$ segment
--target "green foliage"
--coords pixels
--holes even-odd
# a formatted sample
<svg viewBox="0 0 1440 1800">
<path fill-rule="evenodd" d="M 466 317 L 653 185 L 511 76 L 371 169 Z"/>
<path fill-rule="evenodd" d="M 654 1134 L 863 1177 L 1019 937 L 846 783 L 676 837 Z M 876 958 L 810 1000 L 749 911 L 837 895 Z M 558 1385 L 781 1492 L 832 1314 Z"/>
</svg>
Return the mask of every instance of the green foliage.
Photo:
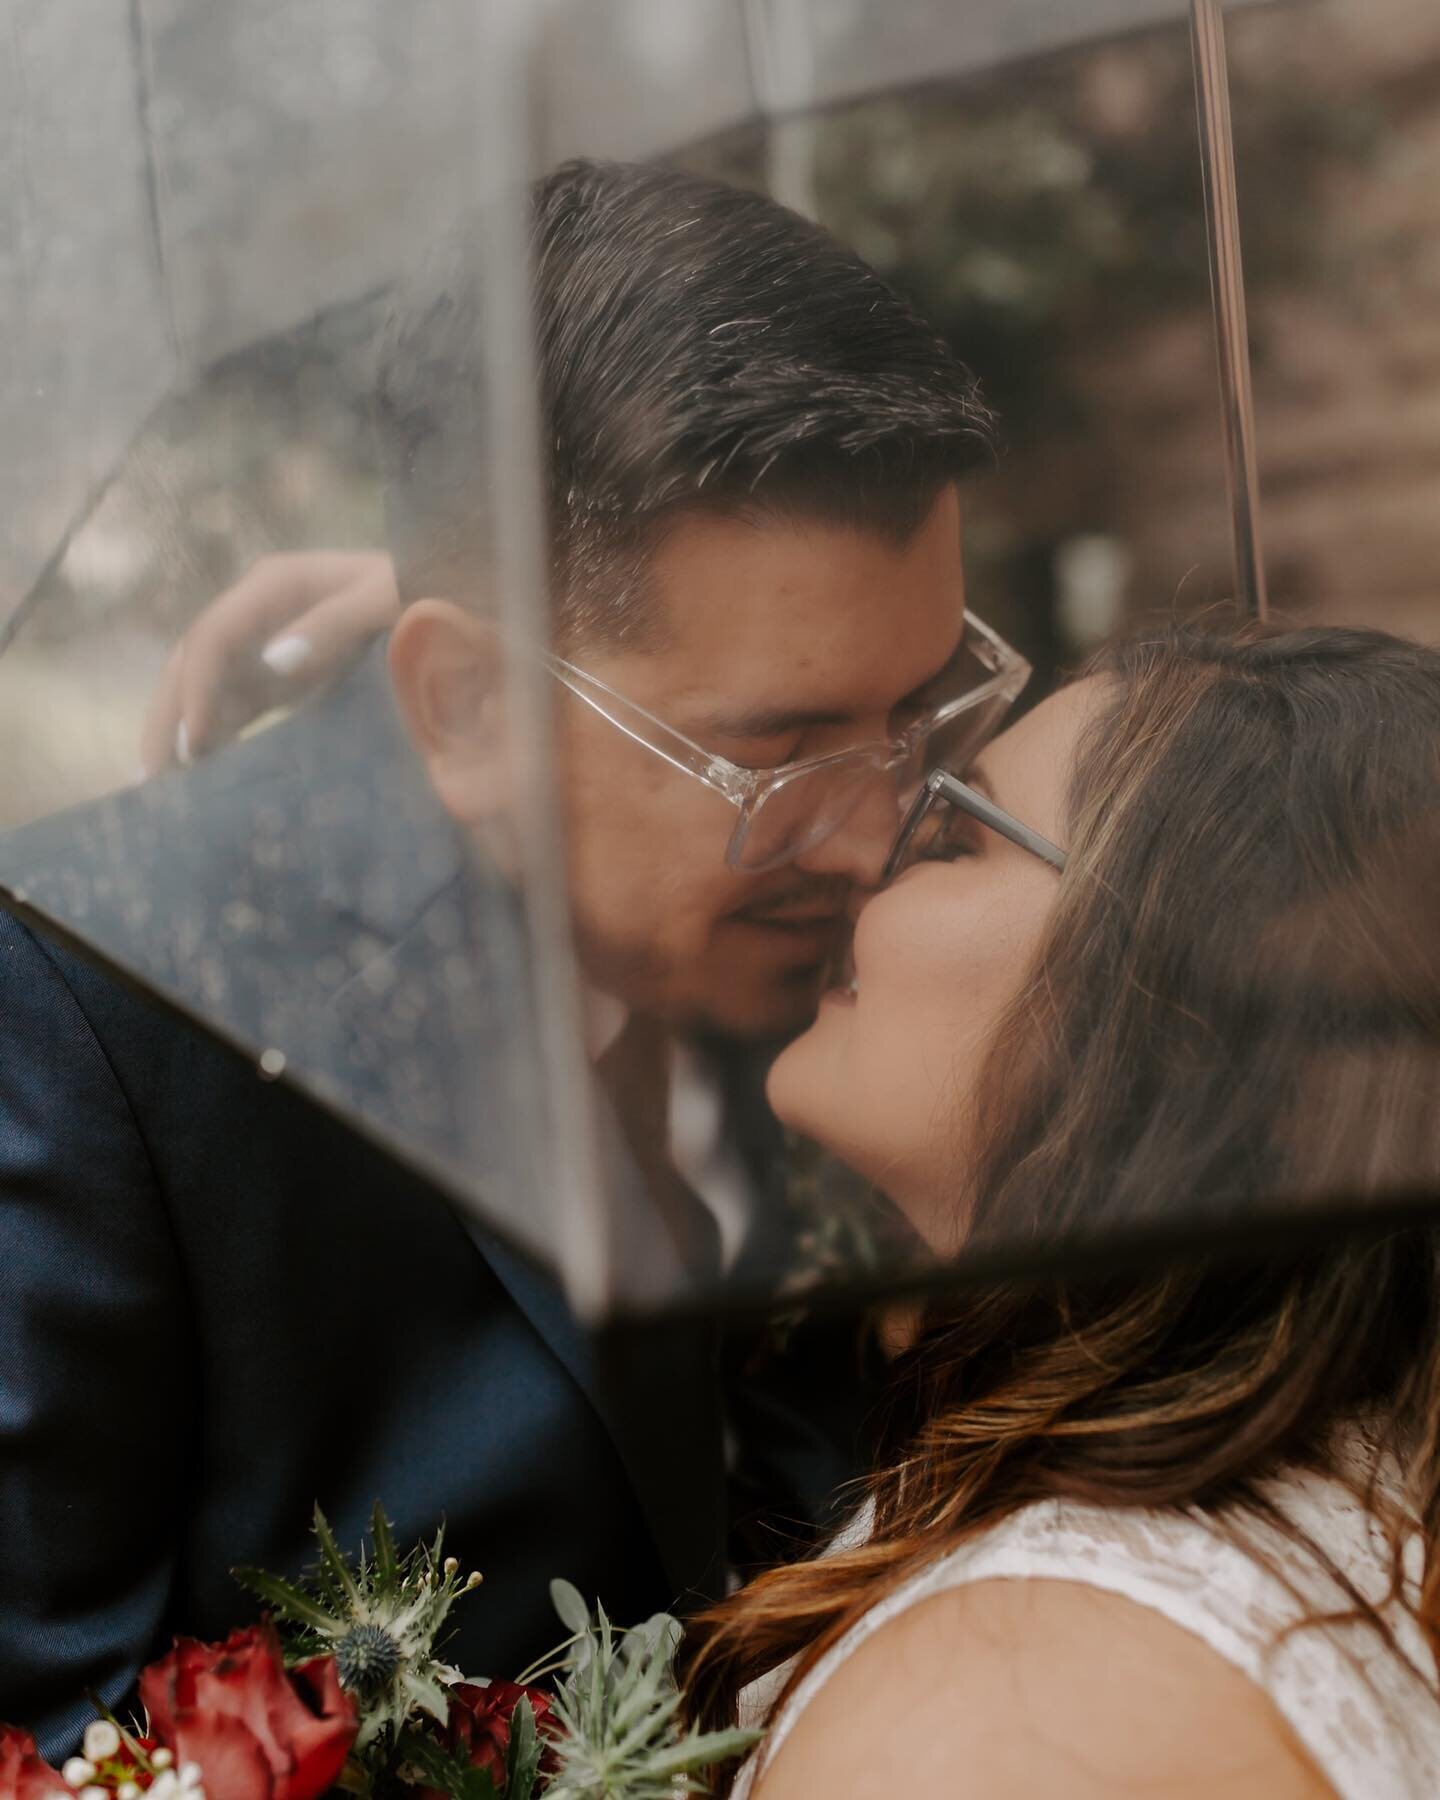
<svg viewBox="0 0 1440 1800">
<path fill-rule="evenodd" d="M 447 1686 L 459 1673 L 435 1656 L 441 1631 L 454 1600 L 478 1584 L 479 1576 L 461 1577 L 456 1559 L 443 1557 L 443 1531 L 402 1558 L 397 1554 L 389 1522 L 378 1502 L 373 1511 L 370 1545 L 362 1544 L 354 1564 L 345 1556 L 319 1506 L 315 1510 L 313 1528 L 319 1552 L 315 1566 L 301 1582 L 288 1582 L 259 1570 L 238 1569 L 235 1576 L 272 1609 L 292 1661 L 318 1654 L 334 1654 L 342 1681 L 356 1697 L 361 1722 L 355 1750 L 362 1758 L 373 1749 L 379 1758 L 387 1757 L 405 1723 L 422 1714 L 443 1726 L 448 1716 Z M 377 1643 L 390 1653 L 376 1658 Z"/>
<path fill-rule="evenodd" d="M 406 1730 L 399 1739 L 395 1761 L 403 1785 L 435 1788 L 453 1800 L 534 1800 L 543 1751 L 530 1701 L 521 1698 L 510 1719 L 510 1738 L 504 1783 L 498 1787 L 488 1769 L 477 1767 L 421 1731 Z"/>
<path fill-rule="evenodd" d="M 528 1699 L 521 1698 L 511 1718 L 511 1734 L 507 1761 L 506 1800 L 530 1800 L 539 1774 L 543 1751 L 536 1725 L 534 1711 Z"/>
<path fill-rule="evenodd" d="M 422 1785 L 439 1790 L 451 1800 L 501 1800 L 501 1795 L 488 1770 L 472 1766 L 431 1738 L 407 1731 L 400 1740 L 397 1759 L 406 1780 L 416 1787 Z M 507 1782 L 507 1800 L 530 1800 L 529 1790 L 510 1789 Z"/>
<path fill-rule="evenodd" d="M 443 1559 L 443 1532 L 405 1557 L 398 1556 L 388 1520 L 376 1504 L 370 1542 L 353 1562 L 343 1553 L 323 1513 L 315 1510 L 316 1564 L 301 1582 L 288 1582 L 254 1569 L 235 1572 L 272 1609 L 292 1659 L 333 1653 L 344 1678 L 347 1640 L 360 1636 L 369 1649 L 383 1633 L 395 1650 L 394 1673 L 353 1686 L 361 1721 L 355 1751 L 340 1781 L 341 1790 L 365 1797 L 402 1795 L 414 1785 L 432 1788 L 456 1800 L 628 1800 L 675 1800 L 678 1795 L 704 1792 L 699 1773 L 748 1750 L 757 1734 L 734 1731 L 706 1734 L 682 1729 L 671 1663 L 681 1627 L 668 1615 L 658 1615 L 636 1629 L 617 1633 L 601 1607 L 594 1618 L 580 1593 L 566 1581 L 551 1583 L 552 1603 L 571 1635 L 549 1658 L 520 1678 L 522 1686 L 554 1671 L 565 1676 L 553 1704 L 554 1727 L 541 1739 L 531 1701 L 521 1698 L 512 1714 L 504 1784 L 439 1741 L 432 1728 L 448 1721 L 447 1686 L 461 1677 L 433 1655 L 450 1604 L 480 1578 L 460 1579 L 455 1558 Z M 354 1667 L 390 1669 L 372 1656 L 351 1659 Z"/>
<path fill-rule="evenodd" d="M 1209 282 L 1191 59 L 1187 31 L 1173 27 L 1080 43 L 1054 53 L 979 69 L 925 89 L 874 95 L 820 113 L 809 126 L 813 201 L 821 221 L 911 296 L 980 374 L 1012 445 L 1086 424 L 1085 401 L 1070 379 L 1069 359 L 1152 317 L 1176 310 L 1209 311 Z M 1240 40 L 1232 45 L 1231 92 L 1249 290 L 1313 280 L 1334 252 L 1322 199 L 1337 171 L 1360 168 L 1373 156 L 1382 128 L 1362 96 L 1317 89 L 1311 71 L 1267 50 L 1251 58 Z M 679 160 L 704 172 L 758 187 L 766 184 L 765 134 L 750 127 L 692 147 Z"/>
<path fill-rule="evenodd" d="M 593 1619 L 581 1596 L 569 1583 L 555 1582 L 550 1592 L 558 1613 L 573 1634 L 564 1656 L 565 1678 L 553 1705 L 562 1732 L 553 1746 L 559 1770 L 546 1791 L 546 1800 L 672 1800 L 675 1795 L 705 1791 L 698 1777 L 702 1771 L 745 1752 L 758 1734 L 738 1731 L 711 1733 L 683 1732 L 677 1719 L 681 1703 L 671 1670 L 680 1628 L 674 1619 L 662 1614 L 618 1636 L 602 1607 Z"/>
</svg>

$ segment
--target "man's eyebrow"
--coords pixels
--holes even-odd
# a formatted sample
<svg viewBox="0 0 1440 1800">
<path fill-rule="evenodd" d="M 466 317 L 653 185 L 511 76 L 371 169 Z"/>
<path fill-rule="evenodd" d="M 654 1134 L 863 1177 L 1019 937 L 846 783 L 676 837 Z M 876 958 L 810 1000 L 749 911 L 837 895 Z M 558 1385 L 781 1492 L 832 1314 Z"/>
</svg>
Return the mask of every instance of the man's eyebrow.
<svg viewBox="0 0 1440 1800">
<path fill-rule="evenodd" d="M 691 728 L 698 735 L 726 736 L 743 739 L 788 735 L 805 729 L 847 725 L 853 722 L 854 714 L 833 709 L 771 708 L 758 707 L 744 713 L 707 715 Z"/>
<path fill-rule="evenodd" d="M 854 722 L 855 712 L 831 708 L 761 707 L 744 712 L 732 714 L 717 713 L 701 719 L 692 728 L 695 735 L 707 734 L 745 739 L 787 735 L 809 729 L 845 726 Z M 898 707 L 919 696 L 955 663 L 966 640 L 963 625 L 960 634 L 944 659 L 932 672 L 921 679 L 894 704 Z"/>
</svg>

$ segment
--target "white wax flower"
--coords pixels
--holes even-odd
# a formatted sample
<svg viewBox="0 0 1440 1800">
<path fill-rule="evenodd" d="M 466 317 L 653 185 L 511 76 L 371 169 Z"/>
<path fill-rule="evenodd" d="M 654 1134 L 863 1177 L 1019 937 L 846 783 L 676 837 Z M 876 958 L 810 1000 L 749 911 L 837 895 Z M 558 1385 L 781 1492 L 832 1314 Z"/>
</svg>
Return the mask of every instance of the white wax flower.
<svg viewBox="0 0 1440 1800">
<path fill-rule="evenodd" d="M 93 1764 L 98 1764 L 113 1757 L 119 1752 L 121 1744 L 120 1733 L 114 1724 L 105 1719 L 98 1719 L 91 1722 L 85 1730 L 83 1742 L 85 1757 Z"/>
</svg>

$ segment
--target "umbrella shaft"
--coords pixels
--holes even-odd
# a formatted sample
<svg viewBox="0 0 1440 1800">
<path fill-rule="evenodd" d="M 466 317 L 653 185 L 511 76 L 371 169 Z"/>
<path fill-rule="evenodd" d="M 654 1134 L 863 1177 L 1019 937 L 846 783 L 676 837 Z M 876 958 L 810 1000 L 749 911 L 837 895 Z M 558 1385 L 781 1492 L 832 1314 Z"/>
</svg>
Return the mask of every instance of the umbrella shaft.
<svg viewBox="0 0 1440 1800">
<path fill-rule="evenodd" d="M 1190 0 L 1200 148 L 1217 339 L 1227 482 L 1232 524 L 1237 605 L 1244 614 L 1262 619 L 1267 615 L 1267 599 L 1260 523 L 1256 445 L 1225 45 L 1221 0 Z"/>
</svg>

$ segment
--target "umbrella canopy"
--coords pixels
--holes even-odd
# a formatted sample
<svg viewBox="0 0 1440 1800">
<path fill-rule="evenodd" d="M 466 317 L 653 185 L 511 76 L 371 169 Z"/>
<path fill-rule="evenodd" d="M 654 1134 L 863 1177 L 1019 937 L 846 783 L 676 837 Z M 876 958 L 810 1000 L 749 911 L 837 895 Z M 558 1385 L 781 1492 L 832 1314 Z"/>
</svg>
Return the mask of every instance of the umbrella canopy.
<svg viewBox="0 0 1440 1800">
<path fill-rule="evenodd" d="M 280 706 L 213 758 L 135 785 L 126 749 L 108 744 L 78 809 L 38 792 L 0 844 L 0 882 L 12 910 L 151 992 L 439 1182 L 478 1221 L 561 1271 L 577 1304 L 593 1313 L 756 1299 L 815 1285 L 919 1281 L 959 1251 L 974 1268 L 1033 1267 L 1138 1241 L 1194 1242 L 1374 1198 L 1357 1178 L 1254 1198 L 1248 1139 L 1168 1210 L 1141 1190 L 1057 1221 L 1016 1213 L 983 1232 L 926 1231 L 887 1187 L 870 1143 L 849 1145 L 800 1098 L 781 1110 L 819 1149 L 785 1138 L 761 1091 L 777 1041 L 807 1023 L 856 875 L 823 856 L 884 789 L 890 831 L 915 801 L 897 872 L 994 841 L 1026 859 L 1021 888 L 1057 881 L 1070 827 L 1005 794 L 923 785 L 933 765 L 959 778 L 1024 687 L 1025 661 L 981 622 L 935 612 L 939 547 L 919 575 L 916 524 L 871 535 L 876 580 L 919 595 L 911 621 L 862 644 L 792 741 L 708 724 L 697 685 L 646 687 L 660 663 L 583 655 L 558 628 L 547 589 L 559 441 L 580 544 L 620 543 L 604 523 L 685 447 L 645 405 L 557 428 L 552 393 L 566 330 L 552 290 L 599 248 L 565 239 L 565 191 L 554 202 L 555 255 L 535 262 L 526 184 L 563 157 L 657 159 L 748 125 L 772 132 L 772 183 L 804 200 L 804 124 L 863 96 L 1010 67 L 1044 69 L 1067 47 L 1188 19 L 1175 0 L 873 4 L 731 0 L 475 8 L 440 0 L 398 13 L 371 0 L 219 11 L 141 0 L 123 19 L 88 0 L 22 9 L 5 49 L 8 354 L 0 435 L 0 601 L 38 736 L 56 749 L 87 723 L 44 699 L 41 650 L 103 630 L 70 563 L 68 609 L 48 610 L 46 583 L 146 417 L 218 362 L 318 315 L 341 318 L 417 266 L 381 363 L 389 531 L 409 596 L 443 604 L 359 657 L 303 707 Z M 1193 187 L 1197 242 L 1208 199 L 1242 591 L 1259 595 L 1240 289 L 1217 12 L 1195 6 L 1204 179 Z M 1347 887 L 1333 912 L 1320 885 L 1274 899 L 1269 956 L 1302 1018 L 1345 918 L 1377 898 Z M 700 660 L 718 684 L 747 629 L 767 672 L 825 661 L 770 638 L 762 569 L 747 592 L 717 593 L 723 628 Z M 138 459 L 156 502 L 156 541 L 202 531 L 226 495 L 186 512 L 183 459 L 152 435 Z M 1388 1041 L 1389 968 L 1358 968 L 1336 1007 Z M 863 938 L 814 1030 L 868 1026 Z M 482 549 L 460 565 L 444 511 L 460 453 Z M 624 321 L 649 300 L 619 269 L 603 341 L 644 363 Z M 1244 930 L 1200 981 L 1208 995 L 1258 979 Z M 844 359 L 791 390 L 792 407 L 844 405 Z M 954 387 L 936 443 L 980 432 L 972 398 Z M 634 242 L 635 265 L 686 278 L 663 234 Z M 625 479 L 592 488 L 591 448 L 610 437 Z M 936 409 L 954 366 L 940 359 L 910 400 Z M 1190 1049 L 1220 1097 L 1223 1053 L 1203 1035 Z M 359 413 L 341 422 L 358 466 L 373 461 Z M 1411 1168 L 1400 1159 L 1384 1197 L 1409 1204 Z M 315 468 L 291 457 L 284 479 L 313 493 Z M 707 338 L 754 324 L 721 308 Z M 716 438 L 715 481 L 725 481 L 734 447 Z M 746 360 L 724 377 L 744 398 Z"/>
<path fill-rule="evenodd" d="M 17 1 L 0 57 L 0 104 L 8 124 L 0 152 L 0 299 L 7 322 L 7 354 L 0 368 L 0 623 L 12 613 L 103 484 L 144 419 L 168 391 L 223 355 L 388 282 L 476 192 L 477 102 L 495 54 L 475 8 L 459 0 L 421 0 L 402 15 L 379 0 L 337 0 L 315 8 L 264 0 L 240 13 L 151 0 L 120 10 L 99 0 Z M 1184 0 L 1035 0 L 948 6 L 937 0 L 826 4 L 818 0 L 607 0 L 526 9 L 538 24 L 527 81 L 527 155 L 541 168 L 572 154 L 647 159 L 734 127 L 989 68 L 1084 40 L 1184 20 Z"/>
</svg>

